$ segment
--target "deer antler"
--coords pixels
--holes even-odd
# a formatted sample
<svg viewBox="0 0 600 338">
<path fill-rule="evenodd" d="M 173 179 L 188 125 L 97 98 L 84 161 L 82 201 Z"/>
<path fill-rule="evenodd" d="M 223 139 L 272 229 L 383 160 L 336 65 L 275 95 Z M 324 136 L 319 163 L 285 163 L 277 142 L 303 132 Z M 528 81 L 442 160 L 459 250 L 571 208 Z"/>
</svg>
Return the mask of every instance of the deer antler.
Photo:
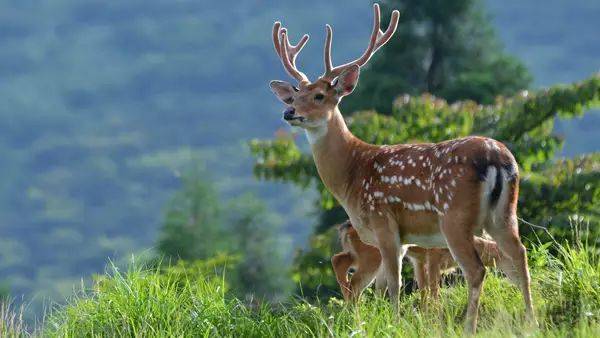
<svg viewBox="0 0 600 338">
<path fill-rule="evenodd" d="M 288 74 L 299 81 L 300 83 L 305 82 L 309 82 L 307 76 L 296 68 L 295 60 L 298 54 L 305 45 L 309 38 L 307 34 L 304 35 L 296 45 L 291 45 L 288 38 L 286 28 L 281 27 L 281 23 L 278 21 L 274 23 L 272 35 L 273 39 L 274 47 L 284 67 Z"/>
<path fill-rule="evenodd" d="M 399 13 L 396 9 L 392 13 L 390 22 L 385 32 L 381 31 L 380 26 L 380 10 L 378 4 L 374 4 L 373 8 L 374 14 L 374 22 L 369 44 L 367 48 L 360 58 L 348 63 L 335 67 L 332 66 L 331 55 L 332 29 L 330 25 L 326 25 L 326 31 L 327 33 L 324 52 L 325 73 L 320 77 L 323 79 L 332 80 L 340 74 L 351 65 L 356 65 L 361 67 L 367 63 L 371 57 L 377 50 L 388 42 L 394 33 L 397 27 L 399 18 Z"/>
</svg>

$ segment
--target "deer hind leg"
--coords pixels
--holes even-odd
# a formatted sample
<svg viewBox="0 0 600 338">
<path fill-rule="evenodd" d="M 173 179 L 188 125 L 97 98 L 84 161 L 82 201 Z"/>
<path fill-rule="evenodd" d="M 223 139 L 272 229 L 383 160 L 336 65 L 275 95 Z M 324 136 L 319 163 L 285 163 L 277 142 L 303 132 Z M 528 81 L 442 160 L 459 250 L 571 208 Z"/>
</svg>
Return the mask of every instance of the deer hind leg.
<svg viewBox="0 0 600 338">
<path fill-rule="evenodd" d="M 429 249 L 427 253 L 426 259 L 427 271 L 427 284 L 428 292 L 434 300 L 438 300 L 440 295 L 440 286 L 442 274 L 441 273 L 441 261 L 443 254 L 443 249 Z"/>
<path fill-rule="evenodd" d="M 523 295 L 525 305 L 526 315 L 529 320 L 536 324 L 530 289 L 530 276 L 528 266 L 526 249 L 520 240 L 516 210 L 518 191 L 518 183 L 516 179 L 509 181 L 506 178 L 506 173 L 501 169 L 501 176 L 505 187 L 501 193 L 496 207 L 492 209 L 485 224 L 485 228 L 495 241 L 502 254 L 508 257 L 512 263 L 512 267 L 506 269 L 505 273 L 519 286 Z"/>
<path fill-rule="evenodd" d="M 461 214 L 456 214 L 447 214 L 441 225 L 441 229 L 446 239 L 450 252 L 463 271 L 467 282 L 468 292 L 468 300 L 465 325 L 465 331 L 468 333 L 474 333 L 476 329 L 478 312 L 479 301 L 485 275 L 485 268 L 474 246 L 473 231 L 468 220 L 464 220 Z"/>
<path fill-rule="evenodd" d="M 425 257 L 418 257 L 420 258 L 413 257 L 409 257 L 409 260 L 413 268 L 414 274 L 414 278 L 421 297 L 420 307 L 424 310 L 428 309 L 427 308 L 428 302 L 428 293 L 429 295 L 428 287 L 429 289 Z"/>
<path fill-rule="evenodd" d="M 496 242 L 500 250 L 502 255 L 507 256 L 513 266 L 506 266 L 510 264 L 503 263 L 501 267 L 509 279 L 520 288 L 524 299 L 526 314 L 527 318 L 535 323 L 535 317 L 532 302 L 530 287 L 530 276 L 528 266 L 526 249 L 520 239 L 518 232 L 518 225 L 516 215 L 512 215 L 500 222 L 494 222 L 494 224 L 486 226 L 486 229 Z"/>
<path fill-rule="evenodd" d="M 426 264 L 424 259 L 417 259 L 412 257 L 408 260 L 410 261 L 414 271 L 414 278 L 416 282 L 417 287 L 419 290 L 423 290 L 427 288 L 427 277 Z"/>
</svg>

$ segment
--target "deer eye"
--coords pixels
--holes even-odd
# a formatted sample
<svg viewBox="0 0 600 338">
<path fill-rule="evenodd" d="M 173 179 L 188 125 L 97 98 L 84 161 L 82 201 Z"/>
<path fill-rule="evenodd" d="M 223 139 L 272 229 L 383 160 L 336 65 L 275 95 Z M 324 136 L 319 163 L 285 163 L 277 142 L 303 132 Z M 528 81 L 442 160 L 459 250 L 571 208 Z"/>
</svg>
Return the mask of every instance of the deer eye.
<svg viewBox="0 0 600 338">
<path fill-rule="evenodd" d="M 315 95 L 314 98 L 315 100 L 320 101 L 324 99 L 324 95 L 319 93 Z"/>
</svg>

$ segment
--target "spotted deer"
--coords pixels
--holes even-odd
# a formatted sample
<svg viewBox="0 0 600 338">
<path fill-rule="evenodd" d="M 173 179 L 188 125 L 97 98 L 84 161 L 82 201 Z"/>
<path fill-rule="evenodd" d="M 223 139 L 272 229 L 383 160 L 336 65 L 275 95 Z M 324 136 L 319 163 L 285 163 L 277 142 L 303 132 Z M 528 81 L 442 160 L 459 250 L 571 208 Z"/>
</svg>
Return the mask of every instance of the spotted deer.
<svg viewBox="0 0 600 338">
<path fill-rule="evenodd" d="M 338 234 L 343 252 L 338 253 L 332 257 L 331 261 L 336 278 L 345 300 L 356 301 L 365 288 L 375 281 L 377 291 L 382 292 L 386 286 L 385 277 L 381 268 L 381 256 L 378 249 L 361 241 L 350 221 L 346 221 L 338 226 Z M 436 248 L 423 248 L 415 246 L 410 246 L 407 251 L 406 256 L 412 265 L 417 286 L 422 293 L 424 300 L 430 296 L 435 299 L 439 298 L 439 287 L 441 282 L 442 274 L 451 271 L 457 266 L 448 249 Z M 492 267 L 497 267 L 506 274 L 510 281 L 515 284 L 519 282 L 515 275 L 511 260 L 499 250 L 495 242 L 476 236 L 474 240 L 475 248 L 485 266 Z M 352 274 L 350 279 L 348 273 Z"/>
<path fill-rule="evenodd" d="M 474 136 L 437 143 L 374 145 L 361 141 L 350 132 L 338 107 L 342 98 L 352 93 L 357 84 L 360 70 L 378 50 L 390 40 L 398 25 L 399 11 L 393 11 L 389 25 L 385 32 L 380 29 L 380 7 L 375 3 L 373 28 L 367 49 L 358 59 L 333 68 L 331 55 L 332 29 L 327 24 L 324 52 L 325 73 L 313 82 L 296 67 L 296 57 L 310 38 L 305 34 L 296 45 L 290 44 L 287 31 L 279 22 L 275 22 L 272 35 L 275 50 L 288 74 L 298 82 L 297 86 L 281 81 L 271 81 L 270 86 L 275 95 L 287 106 L 282 117 L 291 125 L 305 129 L 319 177 L 345 210 L 363 242 L 377 247 L 381 253 L 388 292 L 395 309 L 398 304 L 402 260 L 410 244 L 426 248 L 447 247 L 464 272 L 468 287 L 468 299 L 465 330 L 473 333 L 476 327 L 479 301 L 485 270 L 474 244 L 474 235 L 485 229 L 493 238 L 502 252 L 510 258 L 518 276 L 528 318 L 533 318 L 533 311 L 526 251 L 520 240 L 516 213 L 519 176 L 517 164 L 511 152 L 501 143 L 492 139 Z"/>
</svg>

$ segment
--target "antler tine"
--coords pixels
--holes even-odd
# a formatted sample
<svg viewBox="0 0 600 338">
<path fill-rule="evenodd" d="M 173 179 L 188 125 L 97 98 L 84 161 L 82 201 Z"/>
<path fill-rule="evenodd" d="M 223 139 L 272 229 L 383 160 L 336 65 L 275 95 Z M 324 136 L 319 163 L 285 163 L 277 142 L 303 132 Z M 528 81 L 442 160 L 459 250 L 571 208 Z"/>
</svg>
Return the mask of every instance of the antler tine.
<svg viewBox="0 0 600 338">
<path fill-rule="evenodd" d="M 374 4 L 373 8 L 374 14 L 374 18 L 373 27 L 368 47 L 360 58 L 352 62 L 360 66 L 364 65 L 366 63 L 373 53 L 380 33 L 380 9 L 378 4 Z"/>
<path fill-rule="evenodd" d="M 332 65 L 331 53 L 332 35 L 332 29 L 330 25 L 326 23 L 326 38 L 324 50 L 324 56 L 325 74 L 329 74 L 332 70 L 333 66 Z"/>
<path fill-rule="evenodd" d="M 309 38 L 310 37 L 306 34 L 305 33 L 296 45 L 291 45 L 288 39 L 287 32 L 287 31 L 284 27 L 283 31 L 285 34 L 285 42 L 288 53 L 289 59 L 292 65 L 295 67 L 295 61 L 298 54 L 303 48 L 307 42 Z"/>
<path fill-rule="evenodd" d="M 275 50 L 279 57 L 281 58 L 281 48 L 279 34 L 281 27 L 281 22 L 277 21 L 274 24 L 272 32 L 272 37 Z"/>
<path fill-rule="evenodd" d="M 352 65 L 357 65 L 361 67 L 366 64 L 375 52 L 389 41 L 397 28 L 399 17 L 399 12 L 396 10 L 393 11 L 389 25 L 385 32 L 381 31 L 380 26 L 380 9 L 378 4 L 374 4 L 373 8 L 374 16 L 373 28 L 367 49 L 365 51 L 358 59 L 339 66 L 333 67 L 331 65 L 331 45 L 332 35 L 331 28 L 327 25 L 327 35 L 325 49 L 325 74 L 320 78 L 333 79 L 341 73 L 347 68 Z"/>
<path fill-rule="evenodd" d="M 275 49 L 282 62 L 283 65 L 288 74 L 300 82 L 307 82 L 309 81 L 306 75 L 297 69 L 295 61 L 298 54 L 303 48 L 310 37 L 306 34 L 302 37 L 296 45 L 291 45 L 288 38 L 286 28 L 281 27 L 281 23 L 277 21 L 274 23 L 273 30 L 273 41 Z"/>
<path fill-rule="evenodd" d="M 380 47 L 386 44 L 395 32 L 397 28 L 399 20 L 399 16 L 400 14 L 398 10 L 394 10 L 391 17 L 390 22 L 387 29 L 386 29 L 385 33 L 380 30 L 379 29 L 378 34 L 377 43 L 373 52 L 373 53 L 377 51 Z"/>
</svg>

